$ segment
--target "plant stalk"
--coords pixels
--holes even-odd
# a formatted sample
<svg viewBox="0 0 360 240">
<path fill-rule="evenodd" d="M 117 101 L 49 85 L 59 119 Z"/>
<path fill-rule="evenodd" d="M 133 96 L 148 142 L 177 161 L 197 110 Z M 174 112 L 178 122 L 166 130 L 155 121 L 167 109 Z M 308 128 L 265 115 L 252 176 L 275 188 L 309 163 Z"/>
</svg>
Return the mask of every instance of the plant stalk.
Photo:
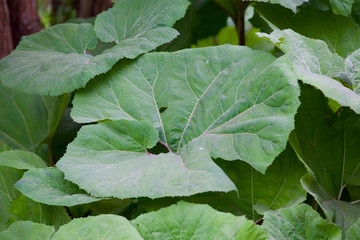
<svg viewBox="0 0 360 240">
<path fill-rule="evenodd" d="M 237 0 L 234 7 L 235 7 L 236 16 L 235 17 L 235 24 L 238 36 L 238 44 L 242 46 L 245 46 L 245 11 L 248 4 L 248 3 L 241 0 Z"/>
</svg>

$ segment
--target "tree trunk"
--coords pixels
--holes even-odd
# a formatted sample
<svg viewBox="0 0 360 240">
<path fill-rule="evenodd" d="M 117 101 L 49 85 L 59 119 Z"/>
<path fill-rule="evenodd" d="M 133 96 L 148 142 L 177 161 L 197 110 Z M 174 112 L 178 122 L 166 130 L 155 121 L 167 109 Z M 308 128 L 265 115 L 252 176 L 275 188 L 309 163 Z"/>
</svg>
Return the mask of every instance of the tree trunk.
<svg viewBox="0 0 360 240">
<path fill-rule="evenodd" d="M 10 20 L 9 11 L 6 0 L 0 0 L 0 43 L 1 41 L 0 48 L 0 59 L 6 56 L 12 51 L 14 47 L 12 38 L 11 29 L 11 25 Z"/>
<path fill-rule="evenodd" d="M 32 34 L 37 32 L 41 30 L 42 28 L 39 16 L 38 17 L 37 0 L 7 0 L 9 10 L 10 14 L 11 27 L 12 31 L 12 36 L 14 47 L 18 44 L 22 36 Z"/>
</svg>

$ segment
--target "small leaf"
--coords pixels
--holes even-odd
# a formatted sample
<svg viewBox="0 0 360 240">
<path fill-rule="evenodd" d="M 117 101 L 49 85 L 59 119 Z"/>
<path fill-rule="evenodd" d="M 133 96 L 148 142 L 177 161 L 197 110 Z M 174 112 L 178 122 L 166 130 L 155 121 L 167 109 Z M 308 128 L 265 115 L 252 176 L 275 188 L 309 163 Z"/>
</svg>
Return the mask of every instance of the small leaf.
<svg viewBox="0 0 360 240">
<path fill-rule="evenodd" d="M 77 239 L 81 240 L 104 239 L 111 239 L 134 240 L 141 240 L 142 238 L 136 230 L 125 218 L 120 216 L 103 214 L 98 216 L 92 216 L 85 218 L 80 218 L 72 220 L 71 222 L 63 226 L 54 234 L 51 240 L 62 240 Z"/>
<path fill-rule="evenodd" d="M 64 206 L 68 207 L 83 204 L 97 201 L 102 200 L 87 195 L 85 191 L 79 189 L 79 187 L 71 182 L 64 180 L 64 175 L 61 171 L 56 168 L 47 168 L 43 169 L 34 169 L 27 171 L 24 175 L 15 185 L 16 188 L 26 196 L 30 198 L 35 201 L 49 205 Z"/>
<path fill-rule="evenodd" d="M 36 223 L 29 221 L 18 221 L 14 223 L 9 227 L 9 228 L 4 231 L 0 232 L 0 239 L 13 240 L 39 240 L 37 239 L 45 240 L 50 239 L 51 235 L 53 234 L 55 230 L 54 227 Z"/>
<path fill-rule="evenodd" d="M 332 7 L 334 13 L 337 14 L 345 16 L 349 16 L 351 13 L 352 5 L 353 5 L 355 0 L 330 0 L 330 3 Z"/>
<path fill-rule="evenodd" d="M 37 155 L 33 153 L 19 150 L 13 150 L 9 151 L 5 151 L 0 153 L 0 166 L 5 166 L 14 168 L 19 169 L 25 169 L 23 170 L 42 168 L 46 168 L 47 166 L 43 160 Z"/>
<path fill-rule="evenodd" d="M 193 204 L 184 202 L 180 202 L 175 205 L 153 212 L 141 215 L 131 222 L 135 228 L 139 231 L 140 235 L 145 239 L 210 239 L 221 239 L 258 240 L 267 239 L 267 235 L 263 229 L 248 220 L 243 216 L 237 217 L 228 213 L 217 212 L 217 211 L 206 205 Z"/>
<path fill-rule="evenodd" d="M 265 213 L 264 220 L 262 227 L 266 229 L 269 235 L 271 240 L 293 240 L 314 239 L 321 240 L 319 239 L 334 240 L 341 240 L 341 231 L 336 225 L 332 224 L 321 218 L 320 214 L 314 211 L 310 206 L 303 204 L 295 206 L 288 209 L 281 210 L 277 212 L 276 211 L 272 211 Z"/>
<path fill-rule="evenodd" d="M 350 55 L 346 58 L 345 63 L 345 68 L 346 74 L 349 79 L 351 82 L 355 92 L 358 94 L 360 94 L 360 49 L 359 49 L 355 51 Z"/>
</svg>

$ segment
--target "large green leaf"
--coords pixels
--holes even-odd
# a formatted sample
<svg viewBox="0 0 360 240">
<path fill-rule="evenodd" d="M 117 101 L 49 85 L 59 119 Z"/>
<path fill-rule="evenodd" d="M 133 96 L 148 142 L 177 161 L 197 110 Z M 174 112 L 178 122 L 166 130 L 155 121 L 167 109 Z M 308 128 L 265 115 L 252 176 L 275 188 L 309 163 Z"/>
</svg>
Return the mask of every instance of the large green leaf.
<svg viewBox="0 0 360 240">
<path fill-rule="evenodd" d="M 346 236 L 345 239 L 348 240 L 357 240 L 360 235 L 360 218 L 358 221 L 347 230 L 345 236 Z"/>
<path fill-rule="evenodd" d="M 360 49 L 359 49 L 355 51 L 345 59 L 345 71 L 347 76 L 351 82 L 352 84 L 353 90 L 358 94 L 360 94 Z"/>
<path fill-rule="evenodd" d="M 4 231 L 0 232 L 0 239 L 9 240 L 33 240 L 38 239 L 45 240 L 50 239 L 50 236 L 55 232 L 54 227 L 45 225 L 43 224 L 34 223 L 30 221 L 20 221 L 13 223 L 9 228 Z"/>
<path fill-rule="evenodd" d="M 349 18 L 342 16 L 333 14 L 331 11 L 325 11 L 317 9 L 311 5 L 307 7 L 302 8 L 300 12 L 294 15 L 291 11 L 275 5 L 258 3 L 254 6 L 258 12 L 274 26 L 281 29 L 286 29 L 290 28 L 296 32 L 305 36 L 325 41 L 332 52 L 337 52 L 341 57 L 346 57 L 354 51 L 360 48 L 360 27 Z"/>
<path fill-rule="evenodd" d="M 244 216 L 238 217 L 231 214 L 218 212 L 207 205 L 200 205 L 183 202 L 179 202 L 178 204 L 153 212 L 141 215 L 131 222 L 135 228 L 139 231 L 140 235 L 145 239 L 210 239 L 222 239 L 255 240 L 267 239 L 267 235 L 263 229 L 248 220 Z"/>
<path fill-rule="evenodd" d="M 22 171 L 17 170 L 12 168 L 4 167 L 0 167 L 0 231 L 1 231 L 7 228 L 7 225 L 9 217 L 9 208 L 10 204 L 19 194 L 19 193 L 14 187 L 15 182 L 20 179 L 22 175 Z"/>
<path fill-rule="evenodd" d="M 301 204 L 288 209 L 284 209 L 277 212 L 269 212 L 265 213 L 263 227 L 266 229 L 269 235 L 270 239 L 277 240 L 294 240 L 313 239 L 322 240 L 341 240 L 341 230 L 335 225 L 326 221 L 316 212 L 309 206 L 304 204 Z"/>
<path fill-rule="evenodd" d="M 221 192 L 199 194 L 184 198 L 163 198 L 154 200 L 146 199 L 141 199 L 140 204 L 147 210 L 157 210 L 164 206 L 168 206 L 175 203 L 181 199 L 191 202 L 198 203 L 205 203 L 220 211 L 233 213 L 235 215 L 245 215 L 250 219 L 257 222 L 265 211 L 288 207 L 304 201 L 306 197 L 306 192 L 302 187 L 300 180 L 306 172 L 302 164 L 297 157 L 289 145 L 286 150 L 279 155 L 274 161 L 272 165 L 267 169 L 265 174 L 261 174 L 245 163 L 238 161 L 229 162 L 217 159 L 216 163 L 221 166 L 225 172 L 235 184 L 237 188 L 238 192 L 220 193 Z"/>
<path fill-rule="evenodd" d="M 320 89 L 328 97 L 338 102 L 343 106 L 348 106 L 358 113 L 360 113 L 360 96 L 343 85 L 330 77 L 339 77 L 341 73 L 345 71 L 344 60 L 336 53 L 331 53 L 324 42 L 320 40 L 310 39 L 300 35 L 289 29 L 281 31 L 276 30 L 271 34 L 258 34 L 269 39 L 284 52 L 288 55 L 294 69 L 299 79 Z"/>
<path fill-rule="evenodd" d="M 285 147 L 289 132 L 293 129 L 293 117 L 299 103 L 297 98 L 298 94 L 297 78 L 293 74 L 287 62 L 282 58 L 277 60 L 269 54 L 244 47 L 226 45 L 222 46 L 187 50 L 171 53 L 158 53 L 148 54 L 134 61 L 124 61 L 111 71 L 93 81 L 88 89 L 77 92 L 73 102 L 74 106 L 72 117 L 79 122 L 89 122 L 107 119 L 134 119 L 148 121 L 160 132 L 160 141 L 174 152 L 180 153 L 186 144 L 197 138 L 193 144 L 197 144 L 207 148 L 215 159 L 219 157 L 228 160 L 235 160 L 239 159 L 247 162 L 258 170 L 264 172 L 274 159 Z M 63 170 L 67 175 L 67 171 L 63 166 Z"/>
<path fill-rule="evenodd" d="M 85 86 L 90 79 L 99 74 L 106 72 L 119 60 L 123 58 L 134 58 L 141 54 L 149 51 L 164 43 L 169 42 L 177 36 L 178 32 L 171 28 L 175 21 L 183 16 L 189 3 L 185 0 L 168 1 L 164 0 L 125 0 L 119 2 L 111 9 L 98 15 L 94 27 L 90 24 L 61 24 L 24 38 L 14 52 L 0 61 L 0 81 L 8 87 L 29 93 L 36 93 L 44 95 L 58 95 Z M 89 55 L 89 50 L 94 49 L 98 41 L 97 36 L 101 41 L 117 43 L 114 47 L 96 56 Z"/>
<path fill-rule="evenodd" d="M 19 169 L 32 169 L 43 168 L 47 167 L 46 163 L 37 155 L 35 153 L 19 150 L 12 150 L 8 151 L 4 151 L 0 153 L 0 166 L 5 166 L 14 168 Z"/>
<path fill-rule="evenodd" d="M 354 203 L 354 204 L 336 199 L 332 196 L 315 180 L 313 176 L 309 173 L 302 178 L 301 182 L 305 190 L 306 190 L 314 197 L 321 207 L 329 221 L 336 223 L 341 229 L 347 229 L 354 224 L 358 219 L 360 215 L 360 203 Z"/>
<path fill-rule="evenodd" d="M 75 219 L 69 223 L 63 226 L 52 236 L 51 240 L 63 240 L 76 239 L 83 240 L 110 239 L 133 240 L 141 240 L 142 238 L 136 230 L 124 217 L 113 215 L 108 215 L 104 214 L 99 216 Z"/>
<path fill-rule="evenodd" d="M 302 89 L 301 100 L 302 104 L 299 109 L 296 118 L 296 126 L 295 130 L 291 136 L 290 141 L 298 155 L 314 175 L 316 179 L 329 193 L 332 196 L 340 199 L 343 190 L 347 184 L 351 184 L 360 185 L 360 154 L 357 147 L 360 140 L 360 116 L 356 114 L 348 108 L 346 108 L 336 114 L 330 109 L 327 103 L 327 99 L 317 90 L 305 85 Z"/>
<path fill-rule="evenodd" d="M 39 223 L 42 223 L 53 226 L 57 229 L 62 225 L 65 224 L 71 220 L 65 208 L 56 206 L 51 206 L 39 203 L 32 200 L 23 195 L 20 195 L 10 203 L 9 210 L 9 222 L 10 224 L 17 221 L 26 221 L 28 220 Z"/>
<path fill-rule="evenodd" d="M 79 187 L 71 182 L 64 180 L 64 175 L 61 171 L 56 168 L 46 168 L 44 169 L 34 169 L 27 171 L 24 175 L 15 185 L 16 188 L 26 196 L 38 202 L 43 203 L 50 205 L 65 206 L 73 206 L 93 202 L 101 200 L 87 195 L 85 191 L 79 189 Z"/>
<path fill-rule="evenodd" d="M 69 145 L 65 155 L 56 165 L 65 172 L 66 178 L 76 183 L 94 196 L 107 197 L 112 196 L 120 198 L 126 198 L 146 196 L 152 198 L 167 196 L 188 196 L 199 192 L 214 191 L 228 191 L 235 190 L 235 186 L 212 160 L 205 149 L 201 151 L 198 146 L 191 146 L 184 148 L 180 154 L 170 153 L 155 155 L 146 151 L 155 145 L 158 140 L 158 133 L 149 123 L 125 120 L 101 123 L 96 125 L 83 127 L 74 142 Z"/>
<path fill-rule="evenodd" d="M 13 91 L 0 85 L 0 100 L 1 104 L 0 113 L 0 141 L 3 141 L 13 149 L 21 148 L 25 150 L 33 151 L 36 147 L 55 131 L 62 114 L 68 101 L 68 96 L 66 95 L 55 97 L 43 97 L 36 95 L 26 95 L 17 91 Z M 18 79 L 18 77 L 15 77 L 11 80 Z M 18 70 L 16 72 L 18 75 Z"/>
</svg>

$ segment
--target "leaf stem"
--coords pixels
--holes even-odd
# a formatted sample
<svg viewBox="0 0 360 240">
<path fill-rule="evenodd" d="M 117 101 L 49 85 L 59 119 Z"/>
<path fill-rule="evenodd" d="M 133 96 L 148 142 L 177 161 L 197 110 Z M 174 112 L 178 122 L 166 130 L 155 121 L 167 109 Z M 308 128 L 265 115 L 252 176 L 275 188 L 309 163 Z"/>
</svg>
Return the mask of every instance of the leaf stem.
<svg viewBox="0 0 360 240">
<path fill-rule="evenodd" d="M 49 164 L 50 166 L 54 166 L 55 165 L 53 157 L 52 148 L 52 139 L 50 139 L 47 145 L 47 150 L 48 154 Z"/>
<path fill-rule="evenodd" d="M 245 11 L 248 4 L 248 3 L 241 0 L 237 0 L 239 1 L 236 1 L 235 10 L 235 15 L 236 13 L 235 20 L 236 20 L 235 22 L 237 33 L 238 33 L 239 45 L 244 46 L 245 46 Z"/>
<path fill-rule="evenodd" d="M 168 145 L 160 140 L 158 142 L 167 148 L 167 149 L 171 154 L 172 152 L 172 151 Z"/>
</svg>

